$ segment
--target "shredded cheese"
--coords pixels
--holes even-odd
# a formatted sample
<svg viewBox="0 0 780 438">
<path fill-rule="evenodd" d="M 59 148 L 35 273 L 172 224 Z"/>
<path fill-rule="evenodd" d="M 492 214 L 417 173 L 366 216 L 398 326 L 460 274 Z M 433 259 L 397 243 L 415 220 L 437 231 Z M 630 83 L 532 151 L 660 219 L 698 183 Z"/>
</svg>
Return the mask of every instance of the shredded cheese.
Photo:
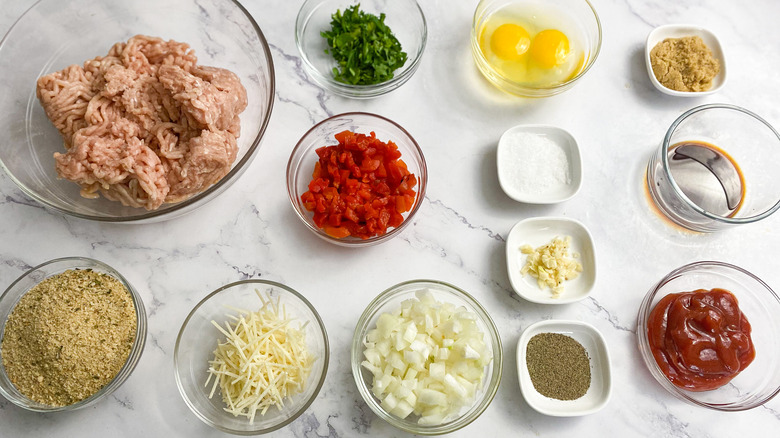
<svg viewBox="0 0 780 438">
<path fill-rule="evenodd" d="M 272 405 L 282 410 L 285 400 L 304 390 L 306 381 L 315 359 L 306 349 L 305 328 L 308 322 L 295 326 L 278 299 L 274 302 L 269 295 L 266 299 L 256 290 L 263 306 L 256 312 L 233 308 L 237 315 L 227 315 L 228 320 L 223 326 L 212 320 L 212 324 L 226 337 L 225 342 L 219 342 L 214 352 L 214 359 L 210 361 L 206 386 L 214 378 L 209 397 L 212 398 L 218 386 L 227 411 L 236 416 L 245 416 L 252 424 L 257 413 L 263 416 Z"/>
<path fill-rule="evenodd" d="M 543 290 L 547 287 L 551 288 L 554 299 L 559 297 L 564 288 L 563 281 L 575 279 L 583 269 L 582 265 L 576 259 L 580 256 L 576 252 L 569 256 L 569 249 L 571 241 L 571 236 L 561 237 L 557 236 L 549 243 L 535 249 L 526 244 L 520 247 L 520 252 L 527 255 L 526 262 L 520 273 L 524 275 L 528 274 L 537 279 L 537 286 Z"/>
</svg>

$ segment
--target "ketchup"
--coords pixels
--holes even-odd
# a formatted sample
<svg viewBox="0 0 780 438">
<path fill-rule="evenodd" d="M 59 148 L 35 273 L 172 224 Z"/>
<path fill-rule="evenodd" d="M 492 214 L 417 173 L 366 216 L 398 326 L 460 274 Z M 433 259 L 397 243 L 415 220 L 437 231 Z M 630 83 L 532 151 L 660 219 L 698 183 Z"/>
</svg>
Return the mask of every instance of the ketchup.
<svg viewBox="0 0 780 438">
<path fill-rule="evenodd" d="M 750 336 L 751 327 L 744 314 L 740 311 L 736 297 L 727 290 L 715 288 L 709 291 L 702 289 L 691 292 L 669 294 L 659 301 L 650 314 L 648 324 L 648 335 L 650 348 L 660 369 L 675 386 L 691 391 L 705 391 L 718 388 L 726 384 L 751 363 L 755 356 L 755 350 Z"/>
</svg>

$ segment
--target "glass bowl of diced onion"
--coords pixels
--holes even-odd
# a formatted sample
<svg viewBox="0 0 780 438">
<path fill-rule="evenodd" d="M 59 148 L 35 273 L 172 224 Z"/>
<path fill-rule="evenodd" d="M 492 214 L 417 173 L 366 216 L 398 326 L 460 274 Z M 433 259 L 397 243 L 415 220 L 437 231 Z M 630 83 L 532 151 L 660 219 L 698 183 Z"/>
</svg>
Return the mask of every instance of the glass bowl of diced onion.
<svg viewBox="0 0 780 438">
<path fill-rule="evenodd" d="M 271 281 L 252 279 L 228 284 L 211 293 L 198 303 L 184 321 L 175 345 L 174 362 L 176 380 L 181 396 L 194 414 L 205 423 L 221 431 L 239 435 L 257 435 L 274 431 L 291 423 L 308 408 L 317 396 L 324 382 L 329 362 L 329 345 L 326 330 L 318 313 L 304 296 L 287 286 Z"/>
<path fill-rule="evenodd" d="M 450 433 L 466 426 L 482 414 L 491 402 L 498 388 L 502 370 L 502 347 L 497 328 L 485 309 L 468 293 L 452 285 L 434 280 L 411 280 L 391 287 L 380 294 L 370 303 L 359 319 L 353 338 L 351 353 L 352 372 L 359 391 L 368 406 L 376 415 L 401 430 L 420 435 L 436 435 Z"/>
</svg>

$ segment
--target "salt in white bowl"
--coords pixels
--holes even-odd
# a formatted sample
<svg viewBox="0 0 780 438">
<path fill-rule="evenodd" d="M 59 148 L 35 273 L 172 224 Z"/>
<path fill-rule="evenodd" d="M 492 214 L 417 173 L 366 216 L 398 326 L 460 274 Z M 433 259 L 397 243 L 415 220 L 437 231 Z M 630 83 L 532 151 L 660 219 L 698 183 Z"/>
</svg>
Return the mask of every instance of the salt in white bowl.
<svg viewBox="0 0 780 438">
<path fill-rule="evenodd" d="M 519 202 L 535 204 L 549 204 L 563 202 L 573 197 L 581 187 L 582 181 L 582 162 L 578 144 L 575 138 L 567 131 L 558 127 L 547 125 L 519 125 L 507 130 L 499 140 L 497 151 L 497 165 L 499 184 L 506 194 L 511 198 Z M 568 178 L 568 183 L 558 181 L 554 181 L 550 185 L 550 175 L 546 175 L 544 171 L 550 171 L 544 165 L 534 167 L 532 175 L 527 173 L 519 174 L 518 168 L 524 164 L 515 155 L 511 150 L 512 144 L 511 137 L 528 133 L 537 135 L 550 140 L 559 146 L 565 156 Z M 527 156 L 528 160 L 539 160 L 539 156 Z M 529 186 L 528 182 L 539 182 L 538 187 Z"/>
</svg>

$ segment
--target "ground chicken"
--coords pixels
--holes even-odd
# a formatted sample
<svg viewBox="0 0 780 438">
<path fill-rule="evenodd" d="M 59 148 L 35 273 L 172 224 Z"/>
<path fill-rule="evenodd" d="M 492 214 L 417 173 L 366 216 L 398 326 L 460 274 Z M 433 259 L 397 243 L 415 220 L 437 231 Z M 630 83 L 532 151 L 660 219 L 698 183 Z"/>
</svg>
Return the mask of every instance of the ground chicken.
<svg viewBox="0 0 780 438">
<path fill-rule="evenodd" d="M 81 185 L 81 196 L 92 198 L 101 195 L 129 206 L 154 210 L 164 203 L 179 202 L 206 189 L 226 175 L 237 156 L 237 139 L 241 133 L 239 115 L 247 106 L 246 91 L 235 74 L 225 69 L 197 65 L 197 59 L 187 44 L 138 35 L 123 43 L 114 44 L 107 56 L 86 61 L 82 67 L 74 65 L 40 78 L 37 83 L 37 95 L 47 115 L 63 136 L 66 152 L 54 154 L 58 175 Z"/>
</svg>

